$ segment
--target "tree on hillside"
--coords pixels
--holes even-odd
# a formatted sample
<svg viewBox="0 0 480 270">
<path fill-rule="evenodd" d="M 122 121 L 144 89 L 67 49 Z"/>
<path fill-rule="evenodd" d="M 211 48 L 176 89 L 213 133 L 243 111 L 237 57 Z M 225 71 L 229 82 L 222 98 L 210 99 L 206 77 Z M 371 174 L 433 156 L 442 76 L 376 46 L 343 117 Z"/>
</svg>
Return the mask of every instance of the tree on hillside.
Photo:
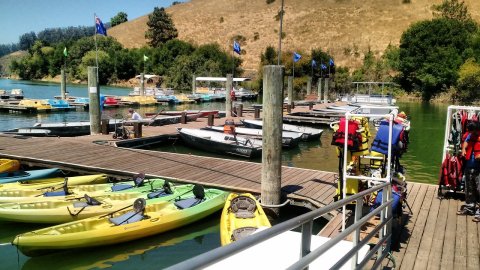
<svg viewBox="0 0 480 270">
<path fill-rule="evenodd" d="M 476 100 L 478 97 L 478 92 L 480 89 L 480 65 L 473 59 L 468 59 L 460 68 L 459 72 L 459 76 L 457 90 L 457 96 L 461 101 L 466 102 Z"/>
<path fill-rule="evenodd" d="M 111 28 L 112 27 L 113 27 L 120 24 L 128 21 L 128 15 L 124 12 L 119 12 L 119 13 L 110 19 Z"/>
<path fill-rule="evenodd" d="M 441 4 L 432 6 L 433 12 L 434 17 L 441 18 L 446 18 L 460 21 L 465 22 L 473 20 L 468 12 L 468 9 L 464 2 L 465 1 L 453 0 L 444 0 Z"/>
<path fill-rule="evenodd" d="M 170 16 L 166 12 L 164 8 L 155 7 L 153 13 L 148 16 L 149 19 L 146 25 L 150 28 L 145 32 L 145 37 L 150 40 L 149 43 L 152 47 L 158 47 L 159 45 L 177 37 L 178 33 Z"/>
<path fill-rule="evenodd" d="M 34 44 L 37 39 L 35 32 L 31 31 L 33 32 L 26 33 L 20 36 L 19 39 L 19 46 L 21 50 L 27 50 Z"/>
<path fill-rule="evenodd" d="M 444 18 L 439 18 L 429 21 L 422 21 L 413 25 L 403 33 L 400 42 L 399 62 L 400 80 L 401 85 L 408 91 L 416 89 L 421 91 L 424 99 L 428 101 L 431 97 L 455 84 L 458 76 L 457 72 L 460 65 L 464 62 L 464 58 L 463 54 L 468 47 L 468 41 L 471 35 L 476 31 L 477 27 L 474 23 L 467 23 L 456 20 Z"/>
</svg>

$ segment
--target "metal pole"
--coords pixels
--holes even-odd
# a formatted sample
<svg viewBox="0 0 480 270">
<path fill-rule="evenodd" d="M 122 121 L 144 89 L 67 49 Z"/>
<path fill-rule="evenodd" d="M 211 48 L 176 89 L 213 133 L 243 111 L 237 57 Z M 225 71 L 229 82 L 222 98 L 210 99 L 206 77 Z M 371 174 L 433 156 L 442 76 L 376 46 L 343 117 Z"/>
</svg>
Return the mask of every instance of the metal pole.
<svg viewBox="0 0 480 270">
<path fill-rule="evenodd" d="M 61 71 L 61 99 L 64 100 L 66 99 L 66 76 L 65 71 L 63 68 Z"/>
<path fill-rule="evenodd" d="M 100 97 L 99 93 L 100 91 L 97 78 L 98 71 L 98 67 L 88 67 L 88 81 L 89 103 L 90 129 L 91 136 L 92 135 L 101 133 L 101 128 L 100 121 L 101 123 L 100 101 Z"/>
<path fill-rule="evenodd" d="M 312 77 L 308 77 L 307 84 L 307 89 L 306 94 L 309 95 L 311 94 L 311 87 L 312 81 Z"/>
<path fill-rule="evenodd" d="M 329 88 L 328 90 L 329 84 L 329 78 L 325 78 L 324 93 L 324 103 L 328 103 L 328 92 Z"/>
<path fill-rule="evenodd" d="M 196 94 L 196 77 L 194 73 L 192 76 L 192 94 Z"/>
<path fill-rule="evenodd" d="M 283 25 L 283 21 L 284 5 L 284 0 L 282 0 L 281 4 L 280 19 L 280 23 L 279 40 L 279 47 L 278 54 L 277 65 L 280 65 L 281 61 L 281 49 Z"/>
<path fill-rule="evenodd" d="M 233 82 L 233 75 L 231 74 L 227 74 L 226 89 L 226 97 L 225 102 L 226 118 L 228 118 L 232 117 L 232 105 L 231 94 Z"/>
<path fill-rule="evenodd" d="M 280 66 L 268 65 L 270 66 L 264 66 L 263 73 L 263 126 L 262 130 L 263 134 L 262 159 L 261 201 L 265 204 L 270 205 L 276 205 L 280 204 L 281 194 L 281 163 L 282 131 L 283 103 L 281 95 L 283 86 L 284 67 Z M 279 214 L 279 208 L 273 208 L 272 210 L 275 214 Z"/>
<path fill-rule="evenodd" d="M 141 73 L 140 76 L 140 96 L 145 96 L 145 78 L 144 73 Z"/>
<path fill-rule="evenodd" d="M 288 104 L 290 104 L 292 109 L 293 109 L 294 105 L 293 88 L 293 76 L 289 76 L 288 79 L 288 86 L 287 84 L 288 90 Z"/>
<path fill-rule="evenodd" d="M 320 78 L 318 79 L 317 90 L 317 100 L 320 101 L 321 101 L 322 87 L 322 78 Z"/>
</svg>

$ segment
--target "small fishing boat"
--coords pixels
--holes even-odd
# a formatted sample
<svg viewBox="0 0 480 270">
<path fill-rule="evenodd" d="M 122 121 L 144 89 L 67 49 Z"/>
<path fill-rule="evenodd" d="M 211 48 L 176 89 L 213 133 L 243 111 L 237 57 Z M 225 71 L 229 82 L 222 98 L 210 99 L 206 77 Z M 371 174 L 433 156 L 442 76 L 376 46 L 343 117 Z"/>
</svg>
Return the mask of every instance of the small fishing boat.
<svg viewBox="0 0 480 270">
<path fill-rule="evenodd" d="M 272 226 L 262 207 L 253 195 L 249 193 L 241 194 L 231 193 L 228 197 L 222 212 L 220 223 L 220 237 L 222 246 L 226 245 L 250 235 L 259 229 L 268 228 Z"/>
<path fill-rule="evenodd" d="M 25 233 L 16 236 L 12 243 L 24 254 L 28 256 L 37 256 L 51 251 L 117 244 L 165 232 L 189 224 L 213 214 L 224 206 L 227 193 L 217 189 L 204 189 L 200 186 L 195 186 L 190 192 L 177 196 L 175 200 L 148 203 L 142 198 L 136 200 L 131 207 L 118 211 L 113 211 L 108 214 L 62 224 Z"/>
<path fill-rule="evenodd" d="M 46 203 L 45 202 L 5 203 L 0 204 L 0 220 L 17 222 L 32 223 L 46 223 L 55 224 L 64 223 L 110 213 L 127 208 L 133 204 L 136 199 L 141 198 L 146 199 L 147 204 L 174 199 L 182 194 L 190 192 L 193 188 L 192 184 L 174 186 L 169 184 L 165 185 L 159 189 L 155 189 L 142 193 L 124 192 L 107 194 L 102 196 L 98 196 L 92 197 L 88 195 L 83 195 L 71 200 L 57 200 Z"/>
<path fill-rule="evenodd" d="M 282 131 L 282 146 L 286 148 L 291 148 L 297 146 L 302 137 L 302 133 L 286 131 Z M 261 140 L 262 138 L 262 130 L 260 129 L 249 128 L 235 127 L 235 133 L 241 135 Z M 222 126 L 210 126 L 205 128 L 207 130 L 211 130 L 219 132 L 224 132 L 224 127 Z"/>
<path fill-rule="evenodd" d="M 23 181 L 39 179 L 59 176 L 61 175 L 61 171 L 56 168 L 52 168 L 54 169 L 45 169 L 25 171 L 19 171 L 4 173 L 0 173 L 0 183 L 9 183 L 19 181 Z"/>
<path fill-rule="evenodd" d="M 322 129 L 318 129 L 310 127 L 302 126 L 291 125 L 287 124 L 283 124 L 282 130 L 287 131 L 303 133 L 302 138 L 304 140 L 310 140 L 319 139 L 323 131 Z M 252 120 L 244 119 L 246 120 L 241 120 L 242 122 L 246 127 L 253 128 L 261 129 L 263 126 L 263 122 L 260 120 Z"/>
<path fill-rule="evenodd" d="M 19 189 L 30 190 L 44 190 L 44 191 L 61 189 L 65 182 L 65 177 L 54 177 L 52 178 L 48 178 L 32 180 L 28 180 L 16 182 L 0 184 L 0 191 L 21 190 Z M 106 183 L 108 179 L 106 175 L 102 174 L 95 175 L 88 175 L 82 176 L 68 177 L 68 185 L 71 186 L 91 184 L 99 184 Z"/>
<path fill-rule="evenodd" d="M 88 135 L 90 134 L 90 122 L 84 121 L 77 122 L 69 122 L 47 123 L 37 123 L 30 127 L 25 127 L 16 129 L 8 130 L 7 133 L 15 133 L 20 135 L 41 136 L 53 136 L 68 137 Z M 108 127 L 109 132 L 115 130 L 115 123 L 111 122 Z M 37 132 L 36 132 L 32 130 L 37 129 L 42 130 Z M 45 132 L 46 129 L 50 132 Z M 119 120 L 117 123 L 121 121 Z"/>
<path fill-rule="evenodd" d="M 220 154 L 226 154 L 240 156 L 250 158 L 260 156 L 262 152 L 262 141 L 257 139 L 251 139 L 240 135 L 236 136 L 207 130 L 183 128 L 177 128 L 181 138 L 189 146 L 203 150 Z"/>
<path fill-rule="evenodd" d="M 13 172 L 18 171 L 20 167 L 20 163 L 18 160 L 6 159 L 0 159 L 0 174 L 3 173 L 9 173 Z"/>
<path fill-rule="evenodd" d="M 22 136 L 39 137 L 43 137 L 50 136 L 51 131 L 47 129 L 27 128 L 17 128 L 19 129 L 15 129 L 7 131 L 4 131 L 1 133 L 6 134 L 17 135 Z"/>
</svg>

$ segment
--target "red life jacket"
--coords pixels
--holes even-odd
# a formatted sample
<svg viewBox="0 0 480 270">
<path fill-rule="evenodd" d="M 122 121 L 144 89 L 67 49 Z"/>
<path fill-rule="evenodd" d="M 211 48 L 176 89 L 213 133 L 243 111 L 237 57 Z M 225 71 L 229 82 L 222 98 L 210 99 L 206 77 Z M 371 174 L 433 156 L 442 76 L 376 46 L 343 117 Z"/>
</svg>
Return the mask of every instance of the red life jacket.
<svg viewBox="0 0 480 270">
<path fill-rule="evenodd" d="M 462 167 L 463 167 L 463 163 L 462 159 L 457 156 L 447 154 L 442 164 L 440 177 L 439 182 L 440 185 L 449 186 L 455 190 L 461 181 L 463 176 L 463 172 Z"/>
<path fill-rule="evenodd" d="M 347 141 L 347 145 L 350 150 L 358 150 L 362 142 L 362 138 L 361 133 L 357 132 L 359 128 L 359 123 L 354 120 L 349 120 L 348 122 Z M 336 146 L 343 147 L 345 140 L 345 125 L 346 121 L 344 117 L 340 119 L 339 127 L 333 135 L 332 142 L 331 144 Z"/>
<path fill-rule="evenodd" d="M 473 137 L 471 134 L 470 139 L 467 143 L 466 152 L 466 157 L 465 155 L 466 160 L 470 160 L 470 159 L 472 155 L 472 150 L 475 158 L 479 153 L 480 155 L 480 139 L 478 135 L 476 137 L 472 138 Z"/>
</svg>

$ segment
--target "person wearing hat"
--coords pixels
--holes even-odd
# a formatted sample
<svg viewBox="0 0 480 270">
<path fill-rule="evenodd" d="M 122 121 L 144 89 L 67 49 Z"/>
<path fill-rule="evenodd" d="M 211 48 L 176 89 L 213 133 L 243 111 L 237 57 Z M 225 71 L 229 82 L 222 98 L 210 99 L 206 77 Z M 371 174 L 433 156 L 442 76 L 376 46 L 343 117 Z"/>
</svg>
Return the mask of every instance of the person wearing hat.
<svg viewBox="0 0 480 270">
<path fill-rule="evenodd" d="M 136 112 L 133 108 L 129 108 L 128 111 L 130 115 L 130 119 L 133 120 L 142 120 L 142 118 L 139 113 Z"/>
</svg>

